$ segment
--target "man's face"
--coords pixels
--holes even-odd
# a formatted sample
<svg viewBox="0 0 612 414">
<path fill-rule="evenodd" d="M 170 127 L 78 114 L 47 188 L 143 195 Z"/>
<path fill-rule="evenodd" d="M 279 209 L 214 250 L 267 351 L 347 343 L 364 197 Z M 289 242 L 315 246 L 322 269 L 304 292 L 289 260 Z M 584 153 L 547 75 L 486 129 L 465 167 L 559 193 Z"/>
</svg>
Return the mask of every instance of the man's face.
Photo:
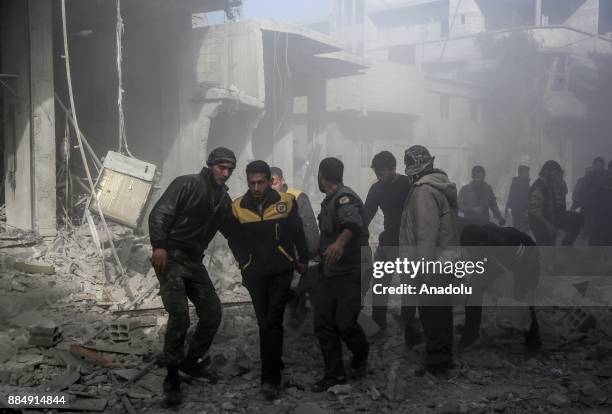
<svg viewBox="0 0 612 414">
<path fill-rule="evenodd" d="M 374 172 L 379 182 L 384 183 L 392 181 L 396 174 L 396 170 L 394 169 L 385 168 L 383 169 L 374 170 Z"/>
<path fill-rule="evenodd" d="M 519 176 L 523 178 L 529 178 L 530 174 L 530 171 L 527 169 L 523 170 L 522 169 L 519 173 Z"/>
<path fill-rule="evenodd" d="M 248 175 L 247 180 L 249 189 L 253 195 L 257 198 L 263 197 L 266 192 L 271 186 L 272 180 L 267 177 L 265 173 L 256 173 Z"/>
<path fill-rule="evenodd" d="M 593 167 L 594 171 L 603 171 L 605 168 L 605 163 L 601 161 L 595 161 L 597 162 L 593 163 Z"/>
<path fill-rule="evenodd" d="M 325 193 L 325 188 L 323 182 L 324 179 L 321 173 L 318 173 L 318 186 L 321 193 Z"/>
<path fill-rule="evenodd" d="M 220 163 L 214 165 L 210 168 L 212 172 L 215 182 L 219 185 L 224 185 L 225 183 L 231 176 L 235 167 L 232 163 Z"/>
<path fill-rule="evenodd" d="M 563 171 L 557 170 L 553 170 L 548 172 L 547 176 L 546 176 L 548 181 L 552 183 L 557 183 L 563 180 Z"/>
<path fill-rule="evenodd" d="M 480 172 L 473 174 L 472 178 L 474 182 L 480 183 L 484 182 L 485 178 L 485 174 L 481 172 Z"/>
<path fill-rule="evenodd" d="M 281 192 L 283 188 L 284 182 L 284 178 L 273 174 L 271 182 L 271 187 L 275 190 L 279 192 Z"/>
</svg>

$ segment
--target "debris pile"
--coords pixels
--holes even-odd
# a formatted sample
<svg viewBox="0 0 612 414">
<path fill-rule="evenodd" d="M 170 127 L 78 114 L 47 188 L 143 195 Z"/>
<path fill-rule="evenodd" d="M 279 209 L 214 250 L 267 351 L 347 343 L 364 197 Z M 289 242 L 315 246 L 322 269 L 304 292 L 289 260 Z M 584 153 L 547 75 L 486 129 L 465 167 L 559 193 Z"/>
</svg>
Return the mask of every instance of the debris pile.
<svg viewBox="0 0 612 414">
<path fill-rule="evenodd" d="M 586 410 L 609 411 L 612 407 L 612 313 L 605 308 L 546 308 L 537 310 L 544 338 L 544 349 L 538 355 L 526 355 L 519 330 L 525 319 L 523 314 L 514 314 L 508 309 L 484 308 L 481 341 L 463 354 L 456 354 L 457 367 L 447 377 L 415 376 L 425 349 L 422 344 L 409 350 L 404 343 L 401 321 L 390 316 L 386 334 L 381 336 L 378 326 L 368 317 L 370 310 L 365 308 L 359 320 L 373 342 L 367 375 L 360 381 L 338 386 L 320 395 L 308 390 L 322 376 L 322 359 L 312 327 L 312 312 L 297 334 L 286 335 L 284 382 L 280 399 L 270 404 L 259 396 L 259 340 L 255 315 L 233 259 L 223 243 L 212 243 L 204 262 L 220 294 L 224 308 L 222 324 L 206 359 L 221 379 L 215 384 L 185 378 L 183 412 L 269 412 L 288 413 L 382 412 L 463 413 L 512 412 L 582 412 Z M 167 317 L 158 295 L 159 284 L 149 263 L 150 248 L 145 237 L 112 223 L 113 239 L 125 272 L 124 276 L 113 262 L 109 244 L 100 231 L 100 246 L 107 260 L 102 263 L 98 246 L 87 225 L 62 234 L 50 242 L 26 234 L 4 233 L 0 242 L 13 245 L 0 251 L 0 293 L 3 303 L 0 309 L 0 395 L 42 390 L 66 393 L 71 411 L 92 412 L 170 412 L 160 408 L 165 370 L 156 363 L 162 347 Z M 457 306 L 456 319 L 460 323 L 463 310 Z M 198 317 L 192 312 L 192 324 Z"/>
</svg>

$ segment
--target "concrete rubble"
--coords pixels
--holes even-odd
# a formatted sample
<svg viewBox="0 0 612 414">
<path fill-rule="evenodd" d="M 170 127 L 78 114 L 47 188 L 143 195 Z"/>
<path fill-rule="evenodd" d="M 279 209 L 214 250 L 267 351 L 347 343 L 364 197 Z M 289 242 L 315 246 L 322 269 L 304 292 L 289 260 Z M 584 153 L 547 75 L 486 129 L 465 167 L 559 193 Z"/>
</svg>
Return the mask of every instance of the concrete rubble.
<svg viewBox="0 0 612 414">
<path fill-rule="evenodd" d="M 472 349 L 456 356 L 456 367 L 446 379 L 428 375 L 418 379 L 413 372 L 420 367 L 423 346 L 407 350 L 403 342 L 401 324 L 390 315 L 386 337 L 377 338 L 378 328 L 365 308 L 360 321 L 373 341 L 368 373 L 363 380 L 331 388 L 327 393 L 313 394 L 308 390 L 321 376 L 322 360 L 309 316 L 300 334 L 286 336 L 284 390 L 278 400 L 271 404 L 263 401 L 259 395 L 259 343 L 255 317 L 236 265 L 222 243 L 215 241 L 204 259 L 224 305 L 223 320 L 208 357 L 211 366 L 221 377 L 217 384 L 194 380 L 184 383 L 185 402 L 179 412 L 264 412 L 269 413 L 396 412 L 440 413 L 537 412 L 566 413 L 586 411 L 605 412 L 612 408 L 612 315 L 604 308 L 542 308 L 537 311 L 544 337 L 544 350 L 536 355 L 526 355 L 517 329 L 526 324 L 524 313 L 511 313 L 508 309 L 488 308 L 483 314 L 482 341 Z M 127 272 L 123 277 L 110 258 L 108 241 L 100 234 L 107 258 L 103 265 L 113 278 L 106 278 L 97 249 L 87 228 L 79 227 L 52 240 L 40 240 L 22 233 L 3 237 L 15 246 L 0 250 L 0 294 L 5 304 L 0 309 L 0 394 L 15 390 L 41 389 L 66 393 L 70 398 L 70 411 L 109 412 L 169 412 L 160 407 L 164 370 L 155 363 L 161 350 L 167 317 L 158 295 L 158 284 L 149 262 L 150 248 L 145 237 L 121 226 L 111 224 L 115 244 Z M 54 274 L 32 273 L 18 268 L 17 263 L 43 263 L 54 268 Z M 129 286 L 135 298 L 129 299 L 124 286 Z M 19 283 L 25 290 L 16 290 L 10 281 Z M 461 309 L 457 308 L 457 321 L 461 323 Z"/>
</svg>

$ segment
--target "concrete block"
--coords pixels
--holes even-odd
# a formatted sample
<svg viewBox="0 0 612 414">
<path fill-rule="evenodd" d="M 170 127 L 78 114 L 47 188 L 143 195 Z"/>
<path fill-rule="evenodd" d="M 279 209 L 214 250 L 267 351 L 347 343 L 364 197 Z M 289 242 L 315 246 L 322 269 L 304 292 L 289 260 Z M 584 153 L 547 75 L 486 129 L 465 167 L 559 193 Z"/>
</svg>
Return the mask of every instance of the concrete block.
<svg viewBox="0 0 612 414">
<path fill-rule="evenodd" d="M 52 336 L 57 334 L 61 330 L 59 326 L 55 322 L 51 320 L 43 320 L 36 324 L 31 326 L 29 330 L 31 335 L 43 335 Z"/>
</svg>

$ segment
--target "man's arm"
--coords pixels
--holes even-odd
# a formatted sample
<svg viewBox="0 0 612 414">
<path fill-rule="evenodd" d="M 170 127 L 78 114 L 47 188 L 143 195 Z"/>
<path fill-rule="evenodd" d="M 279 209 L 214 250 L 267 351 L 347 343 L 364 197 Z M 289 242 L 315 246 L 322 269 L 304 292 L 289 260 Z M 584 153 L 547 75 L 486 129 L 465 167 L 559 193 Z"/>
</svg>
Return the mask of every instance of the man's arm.
<svg viewBox="0 0 612 414">
<path fill-rule="evenodd" d="M 300 273 L 304 273 L 307 267 L 309 258 L 308 253 L 308 248 L 305 235 L 302 221 L 300 217 L 298 204 L 294 199 L 293 205 L 288 218 L 293 242 L 297 251 L 299 264 L 304 267 L 298 269 Z"/>
<path fill-rule="evenodd" d="M 231 204 L 224 213 L 224 219 L 220 227 L 220 232 L 226 239 L 234 257 L 238 263 L 239 267 L 242 267 L 246 262 L 248 260 L 244 251 L 242 241 L 244 240 L 243 229 L 238 220 L 233 214 Z"/>
<path fill-rule="evenodd" d="M 369 227 L 379 208 L 378 195 L 375 188 L 375 185 L 372 185 L 369 190 L 366 199 L 364 206 L 366 226 Z"/>
<path fill-rule="evenodd" d="M 502 215 L 498 206 L 497 199 L 490 185 L 488 185 L 489 199 L 489 207 L 493 213 L 493 216 L 497 219 L 501 221 L 502 219 Z"/>
<path fill-rule="evenodd" d="M 149 234 L 150 240 L 153 250 L 151 262 L 157 271 L 162 271 L 165 267 L 167 263 L 168 257 L 167 249 L 170 230 L 175 220 L 178 211 L 183 202 L 186 190 L 186 186 L 182 179 L 177 178 L 169 185 L 152 210 L 149 216 Z"/>
<path fill-rule="evenodd" d="M 336 215 L 337 214 L 341 232 L 337 238 L 326 250 L 323 255 L 327 264 L 336 264 L 340 259 L 344 253 L 344 248 L 352 239 L 360 234 L 363 225 L 363 221 L 360 214 L 358 202 L 351 196 L 341 196 L 337 203 Z"/>
</svg>

